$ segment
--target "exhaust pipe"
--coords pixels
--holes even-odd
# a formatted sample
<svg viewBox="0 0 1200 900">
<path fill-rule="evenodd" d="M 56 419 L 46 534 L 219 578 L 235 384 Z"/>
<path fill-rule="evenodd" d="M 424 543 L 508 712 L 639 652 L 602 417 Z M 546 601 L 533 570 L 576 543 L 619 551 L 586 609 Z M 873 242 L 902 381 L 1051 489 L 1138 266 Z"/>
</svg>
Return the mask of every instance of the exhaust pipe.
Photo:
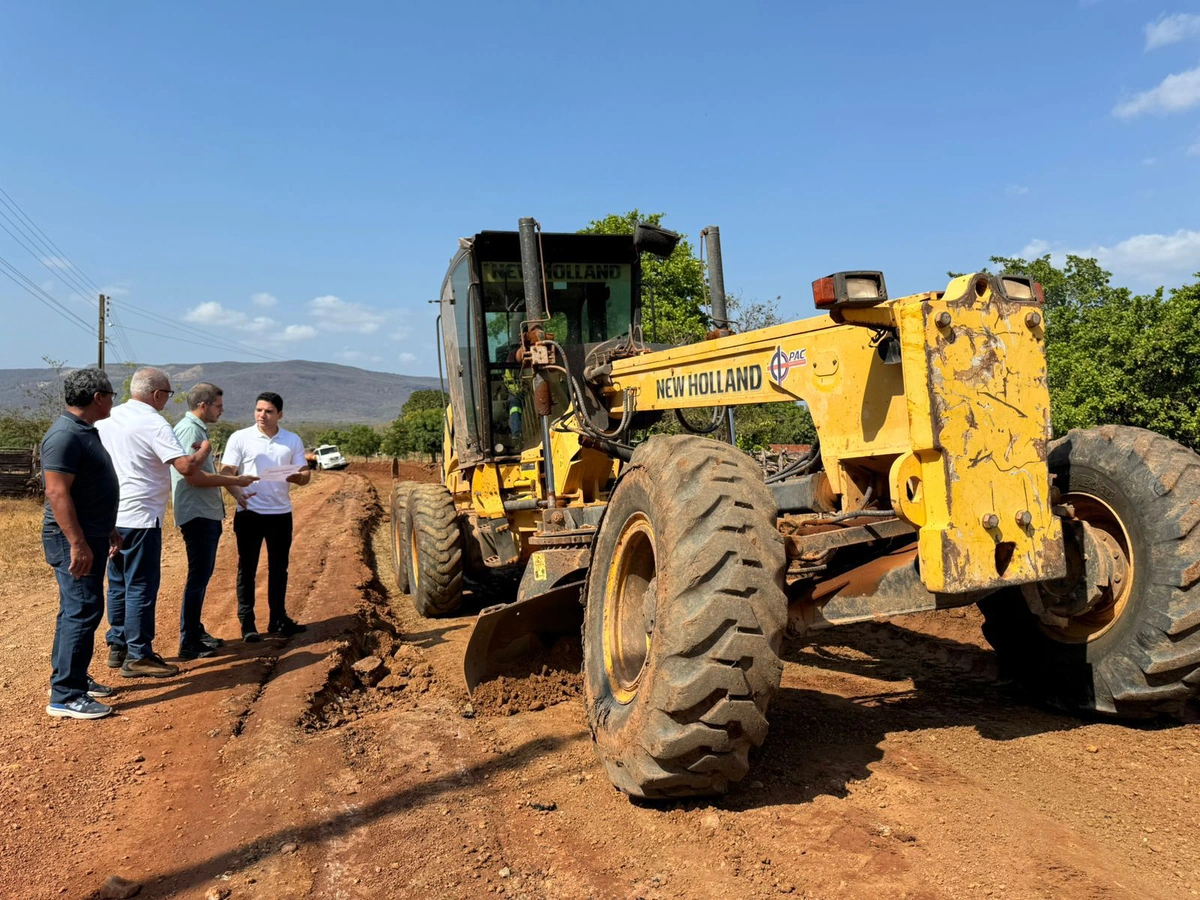
<svg viewBox="0 0 1200 900">
<path fill-rule="evenodd" d="M 525 293 L 527 320 L 531 323 L 540 323 L 545 320 L 544 296 L 541 275 L 541 264 L 536 231 L 537 221 L 531 217 L 521 217 L 518 226 L 521 262 Z"/>
<path fill-rule="evenodd" d="M 706 243 L 710 294 L 715 330 L 709 337 L 720 337 L 730 334 L 723 274 L 723 262 L 721 250 L 719 228 L 714 225 L 702 229 L 701 234 Z M 726 407 L 726 420 L 730 444 L 736 446 L 736 437 L 733 407 Z"/>
<path fill-rule="evenodd" d="M 532 342 L 544 340 L 546 336 L 541 324 L 546 320 L 541 271 L 541 262 L 536 230 L 537 222 L 531 217 L 521 217 L 518 223 L 518 228 L 522 273 L 525 288 L 526 316 L 529 326 L 528 339 Z M 549 382 L 536 369 L 533 381 L 533 397 L 535 410 L 540 418 L 544 480 L 544 490 L 547 508 L 554 508 L 557 504 L 550 426 L 552 399 Z"/>
<path fill-rule="evenodd" d="M 729 328 L 725 289 L 723 277 L 723 263 L 720 242 L 719 227 L 709 226 L 702 230 L 701 235 L 705 238 L 711 302 L 715 329 L 727 333 Z"/>
</svg>

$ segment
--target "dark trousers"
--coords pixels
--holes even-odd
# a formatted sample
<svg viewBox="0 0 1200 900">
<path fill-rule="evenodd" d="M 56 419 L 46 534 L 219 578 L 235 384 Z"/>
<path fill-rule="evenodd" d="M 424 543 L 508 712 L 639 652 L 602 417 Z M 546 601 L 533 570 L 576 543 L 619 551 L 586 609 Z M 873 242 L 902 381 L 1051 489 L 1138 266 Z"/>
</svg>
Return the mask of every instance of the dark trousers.
<svg viewBox="0 0 1200 900">
<path fill-rule="evenodd" d="M 129 658 L 136 660 L 152 657 L 155 632 L 155 611 L 161 576 L 162 527 L 142 528 L 119 528 L 123 541 L 122 548 L 110 561 L 108 567 L 108 616 L 110 625 L 105 641 L 113 647 L 126 649 Z"/>
<path fill-rule="evenodd" d="M 103 617 L 104 605 L 104 569 L 108 548 L 108 538 L 89 537 L 88 542 L 94 556 L 91 573 L 78 578 L 70 574 L 70 545 L 64 534 L 57 530 L 43 532 L 43 544 L 46 560 L 53 569 L 59 589 L 60 604 L 56 622 L 52 648 L 51 702 L 64 703 L 85 696 L 87 688 L 87 672 L 93 655 L 94 635 Z"/>
<path fill-rule="evenodd" d="M 288 565 L 292 535 L 293 514 L 261 514 L 248 510 L 238 510 L 234 516 L 234 529 L 238 552 L 237 590 L 238 616 L 243 634 L 255 630 L 255 582 L 261 548 L 265 540 L 267 550 L 269 624 L 275 625 L 287 619 L 285 604 L 288 575 Z"/>
<path fill-rule="evenodd" d="M 201 621 L 202 609 L 208 584 L 215 567 L 218 546 L 222 531 L 222 520 L 198 517 L 185 522 L 181 527 L 188 563 L 188 571 L 181 602 L 180 643 L 182 647 L 196 647 L 205 632 Z"/>
</svg>

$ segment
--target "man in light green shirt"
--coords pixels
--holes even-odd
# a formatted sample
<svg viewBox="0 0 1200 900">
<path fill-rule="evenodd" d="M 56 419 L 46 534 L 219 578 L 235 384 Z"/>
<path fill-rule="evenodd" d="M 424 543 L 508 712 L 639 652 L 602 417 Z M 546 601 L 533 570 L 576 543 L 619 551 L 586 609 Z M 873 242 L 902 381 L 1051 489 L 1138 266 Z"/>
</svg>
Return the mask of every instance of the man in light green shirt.
<svg viewBox="0 0 1200 900">
<path fill-rule="evenodd" d="M 186 477 L 172 470 L 172 491 L 175 520 L 182 533 L 188 558 L 188 572 L 181 605 L 180 642 L 179 657 L 186 660 L 212 656 L 223 641 L 208 634 L 201 621 L 202 608 L 208 583 L 213 573 L 225 509 L 220 488 L 225 487 L 243 507 L 251 494 L 242 490 L 258 479 L 253 475 L 217 475 L 211 455 L 206 457 L 200 470 Z M 187 397 L 189 410 L 173 428 L 182 447 L 189 448 L 209 439 L 207 426 L 216 422 L 223 412 L 223 391 L 210 383 L 199 383 L 190 390 Z"/>
</svg>

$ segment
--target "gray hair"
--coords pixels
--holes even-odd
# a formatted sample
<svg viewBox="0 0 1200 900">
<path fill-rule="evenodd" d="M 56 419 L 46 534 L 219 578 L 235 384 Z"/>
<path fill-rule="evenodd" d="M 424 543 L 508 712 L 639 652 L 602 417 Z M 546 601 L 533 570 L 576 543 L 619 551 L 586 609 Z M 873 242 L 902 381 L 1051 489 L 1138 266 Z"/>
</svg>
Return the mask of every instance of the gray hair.
<svg viewBox="0 0 1200 900">
<path fill-rule="evenodd" d="M 223 396 L 223 390 L 215 385 L 203 382 L 195 385 L 187 394 L 188 410 L 194 410 L 202 404 L 212 405 L 218 398 Z"/>
<path fill-rule="evenodd" d="M 160 369 L 149 367 L 139 368 L 133 375 L 130 384 L 130 396 L 140 400 L 151 395 L 155 390 L 169 390 L 169 375 Z"/>
<path fill-rule="evenodd" d="M 104 371 L 94 367 L 76 370 L 66 375 L 63 381 L 64 399 L 67 406 L 73 408 L 85 408 L 94 402 L 94 395 L 98 392 L 111 392 L 112 388 L 110 380 Z"/>
</svg>

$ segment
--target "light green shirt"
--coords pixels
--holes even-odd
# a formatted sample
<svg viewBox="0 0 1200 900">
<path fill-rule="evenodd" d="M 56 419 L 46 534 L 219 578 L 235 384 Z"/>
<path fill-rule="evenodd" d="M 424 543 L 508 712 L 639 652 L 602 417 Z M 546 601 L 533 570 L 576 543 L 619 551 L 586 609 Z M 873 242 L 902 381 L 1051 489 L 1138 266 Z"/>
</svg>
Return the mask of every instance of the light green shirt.
<svg viewBox="0 0 1200 900">
<path fill-rule="evenodd" d="M 224 506 L 221 487 L 202 487 L 189 484 L 172 466 L 171 470 L 172 490 L 175 522 L 178 528 L 194 518 L 222 520 L 224 516 Z M 174 427 L 174 432 L 185 451 L 192 454 L 195 442 L 208 440 L 206 424 L 189 411 Z M 214 453 L 209 453 L 202 465 L 203 471 L 215 474 Z"/>
</svg>

